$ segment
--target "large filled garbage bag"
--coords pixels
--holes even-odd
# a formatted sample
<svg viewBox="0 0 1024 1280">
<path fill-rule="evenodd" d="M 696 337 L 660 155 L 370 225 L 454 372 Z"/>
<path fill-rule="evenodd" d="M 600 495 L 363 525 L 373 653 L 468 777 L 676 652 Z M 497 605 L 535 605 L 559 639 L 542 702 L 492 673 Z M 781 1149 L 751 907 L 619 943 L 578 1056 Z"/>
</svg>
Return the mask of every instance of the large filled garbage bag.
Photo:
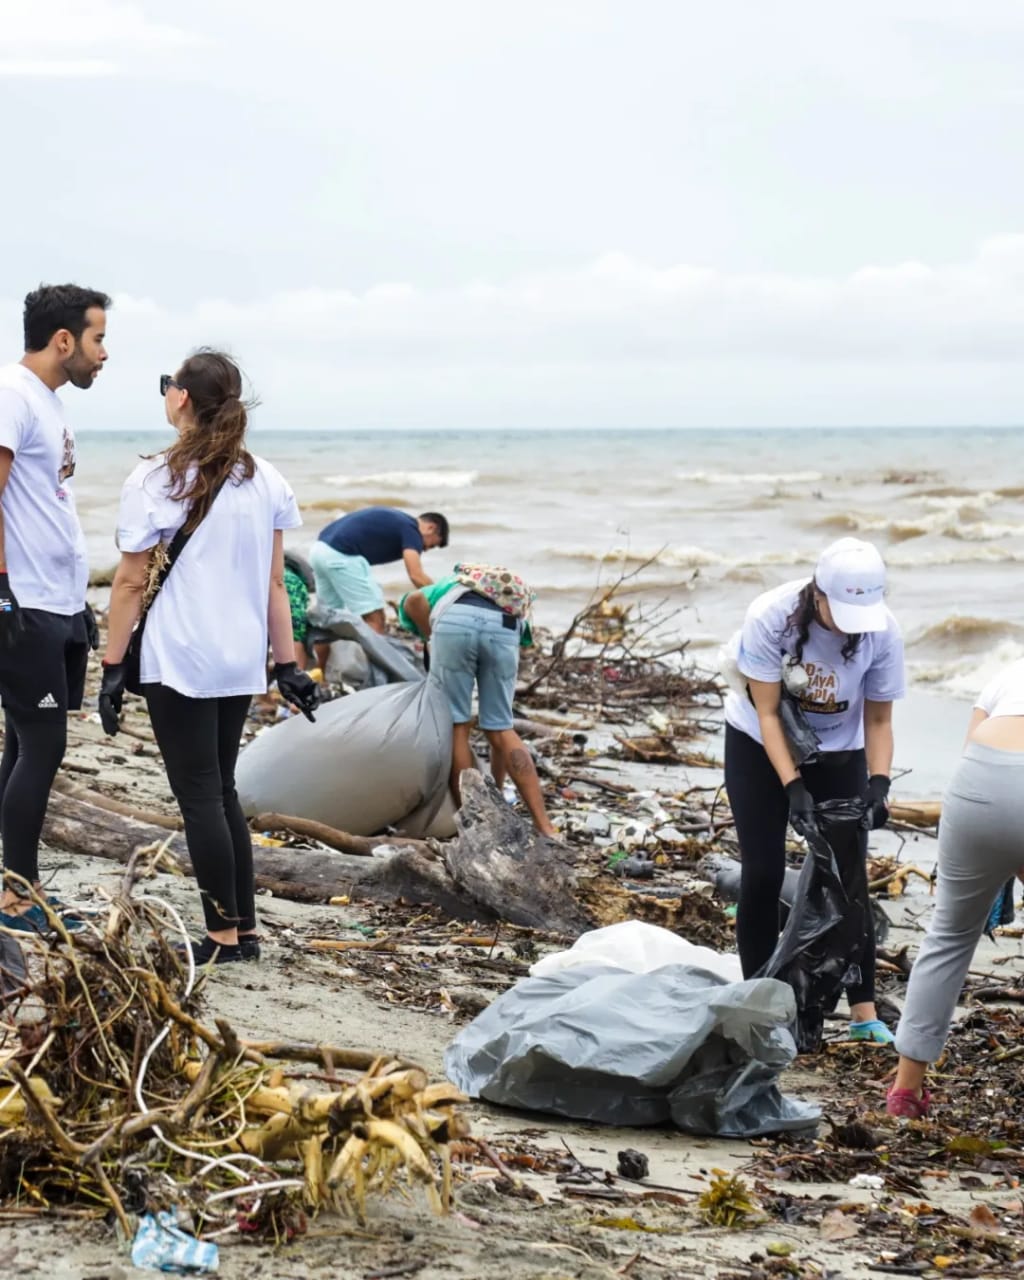
<svg viewBox="0 0 1024 1280">
<path fill-rule="evenodd" d="M 437 683 L 423 679 L 361 691 L 320 706 L 313 724 L 298 715 L 264 730 L 240 753 L 235 783 L 244 812 L 249 816 L 271 811 L 312 819 L 354 834 L 372 835 L 393 826 L 408 835 L 451 835 L 453 828 L 448 792 L 451 752 L 452 721 L 447 698 Z"/>
<path fill-rule="evenodd" d="M 795 1013 L 792 989 L 770 978 L 733 983 L 691 965 L 672 964 L 641 974 L 606 964 L 584 964 L 524 979 L 497 999 L 462 1030 L 445 1052 L 447 1077 L 468 1094 L 498 1104 L 603 1123 L 628 1126 L 656 1125 L 669 1121 L 692 1133 L 742 1137 L 814 1126 L 821 1115 L 817 1108 L 782 1095 L 776 1078 L 797 1052 L 789 1027 Z"/>
<path fill-rule="evenodd" d="M 856 959 L 864 943 L 868 897 L 865 865 L 856 836 L 864 811 L 861 799 L 823 801 L 815 806 L 818 829 L 807 836 L 808 853 L 801 868 L 790 912 L 775 950 L 758 976 L 778 979 L 791 985 L 796 999 L 796 1039 L 801 1052 L 815 1052 L 820 1046 L 825 1015 L 834 1009 L 844 986 L 858 982 L 860 972 Z"/>
</svg>

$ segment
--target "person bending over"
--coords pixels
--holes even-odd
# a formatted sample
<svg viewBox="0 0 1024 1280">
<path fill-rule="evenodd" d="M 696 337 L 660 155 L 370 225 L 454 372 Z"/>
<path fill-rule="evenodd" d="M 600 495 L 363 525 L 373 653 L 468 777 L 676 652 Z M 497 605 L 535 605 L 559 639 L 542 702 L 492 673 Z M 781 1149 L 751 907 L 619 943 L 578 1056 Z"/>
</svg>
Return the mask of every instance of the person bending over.
<svg viewBox="0 0 1024 1280">
<path fill-rule="evenodd" d="M 988 919 L 994 898 L 1009 876 L 1024 876 L 1024 661 L 1018 660 L 994 678 L 978 697 L 970 721 L 964 751 L 943 798 L 939 836 L 935 905 L 924 940 L 912 969 L 895 1041 L 900 1056 L 895 1081 L 887 1096 L 887 1110 L 892 1115 L 919 1118 L 928 1113 L 931 1097 L 924 1085 L 928 1065 L 941 1056 L 974 952 Z"/>
<path fill-rule="evenodd" d="M 82 390 L 92 387 L 107 358 L 104 342 L 109 298 L 104 293 L 72 285 L 42 286 L 26 296 L 24 310 L 25 353 L 21 361 L 0 369 L 0 690 L 5 716 L 5 742 L 0 771 L 0 833 L 6 877 L 0 897 L 0 924 L 10 928 L 47 930 L 46 914 L 26 896 L 25 882 L 39 888 L 38 849 L 51 786 L 66 750 L 68 710 L 81 707 L 89 648 L 99 646 L 98 631 L 85 599 L 88 580 L 87 555 L 71 484 L 76 462 L 76 443 L 57 390 L 68 382 Z"/>
<path fill-rule="evenodd" d="M 862 828 L 837 828 L 829 835 L 846 888 L 864 901 L 866 927 L 858 962 L 860 979 L 848 988 L 851 1039 L 891 1044 L 893 1034 L 877 1017 L 875 1002 L 875 939 L 866 881 L 867 827 L 880 828 L 888 819 L 887 801 L 893 752 L 892 701 L 905 695 L 903 644 L 898 625 L 884 602 L 886 571 L 881 556 L 871 544 L 847 537 L 834 543 L 821 554 L 813 578 L 789 582 L 758 597 L 750 606 L 740 636 L 737 666 L 748 687 L 744 695 L 734 688 L 726 699 L 725 784 L 736 825 L 741 857 L 741 886 L 737 917 L 737 941 L 744 977 L 753 977 L 771 957 L 779 937 L 779 898 L 784 876 L 787 819 L 801 835 L 815 826 L 815 802 L 862 796 L 866 811 Z M 796 768 L 780 720 L 782 683 L 785 676 L 823 747 L 816 761 Z"/>
<path fill-rule="evenodd" d="M 323 529 L 311 551 L 310 558 L 315 577 L 318 604 L 330 609 L 342 609 L 358 614 L 378 633 L 385 632 L 385 602 L 383 593 L 371 570 L 372 566 L 402 561 L 413 588 L 428 586 L 432 580 L 424 571 L 421 556 L 428 549 L 449 546 L 449 525 L 445 516 L 436 512 L 425 513 L 416 518 L 395 508 L 371 507 L 342 516 Z M 326 654 L 317 653 L 322 666 L 326 667 Z"/>
<path fill-rule="evenodd" d="M 456 804 L 460 803 L 460 777 L 464 769 L 474 767 L 470 741 L 474 684 L 478 692 L 479 724 L 492 750 L 492 772 L 499 786 L 507 772 L 517 788 L 539 833 L 553 837 L 557 835 L 545 808 L 542 789 L 531 755 L 513 726 L 513 701 L 521 648 L 532 643 L 529 621 L 504 609 L 482 581 L 475 589 L 455 575 L 406 594 L 400 603 L 399 620 L 406 630 L 415 629 L 430 647 L 430 678 L 438 681 L 448 697 L 453 719 L 451 788 Z M 486 579 L 501 575 L 493 570 Z"/>
</svg>

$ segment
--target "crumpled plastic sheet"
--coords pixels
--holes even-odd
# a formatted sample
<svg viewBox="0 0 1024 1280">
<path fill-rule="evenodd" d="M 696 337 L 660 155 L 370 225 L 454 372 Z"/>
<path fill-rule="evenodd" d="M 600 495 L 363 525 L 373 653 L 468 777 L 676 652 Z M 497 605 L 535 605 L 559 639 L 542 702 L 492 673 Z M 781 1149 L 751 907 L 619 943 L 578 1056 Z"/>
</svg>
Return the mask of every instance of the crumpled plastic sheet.
<svg viewBox="0 0 1024 1280">
<path fill-rule="evenodd" d="M 795 1015 L 793 990 L 772 978 L 731 982 L 691 965 L 669 964 L 647 973 L 633 973 L 605 964 L 583 964 L 520 980 L 463 1029 L 445 1052 L 446 1075 L 468 1095 L 502 1105 L 621 1126 L 648 1126 L 669 1122 L 694 1134 L 748 1137 L 785 1130 L 813 1128 L 821 1115 L 817 1108 L 782 1094 L 776 1081 L 797 1051 L 789 1027 Z"/>
<path fill-rule="evenodd" d="M 219 1250 L 214 1243 L 201 1241 L 178 1227 L 175 1212 L 161 1211 L 156 1215 L 142 1214 L 132 1246 L 131 1259 L 133 1266 L 144 1269 L 181 1274 L 207 1274 L 219 1270 Z"/>
</svg>

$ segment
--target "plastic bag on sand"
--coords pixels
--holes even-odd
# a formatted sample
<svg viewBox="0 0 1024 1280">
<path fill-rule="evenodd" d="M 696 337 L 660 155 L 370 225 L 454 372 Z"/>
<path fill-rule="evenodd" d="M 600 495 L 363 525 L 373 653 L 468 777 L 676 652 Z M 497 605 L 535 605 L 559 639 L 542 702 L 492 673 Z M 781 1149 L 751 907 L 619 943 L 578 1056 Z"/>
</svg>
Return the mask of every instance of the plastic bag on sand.
<svg viewBox="0 0 1024 1280">
<path fill-rule="evenodd" d="M 730 984 L 706 970 L 673 963 L 647 973 L 633 973 L 593 963 L 524 979 L 502 995 L 459 1033 L 444 1055 L 446 1075 L 467 1094 L 499 1104 L 596 1122 L 628 1126 L 657 1125 L 669 1120 L 692 1133 L 742 1137 L 814 1126 L 821 1115 L 816 1108 L 782 1095 L 776 1077 L 795 1057 L 795 1044 L 787 1026 L 795 1015 L 792 989 L 768 978 Z"/>
<path fill-rule="evenodd" d="M 628 920 L 588 932 L 580 936 L 570 949 L 545 956 L 529 968 L 530 976 L 546 976 L 570 967 L 586 964 L 601 964 L 635 973 L 647 973 L 669 964 L 685 964 L 708 971 L 729 982 L 742 982 L 742 971 L 738 954 L 720 953 L 706 947 L 696 945 L 668 930 L 639 920 Z"/>
<path fill-rule="evenodd" d="M 320 706 L 313 725 L 298 715 L 264 730 L 240 753 L 235 784 L 246 816 L 272 811 L 319 821 L 354 834 L 371 835 L 393 825 L 409 836 L 452 834 L 437 822 L 446 807 L 451 753 L 451 716 L 446 696 L 434 681 L 419 680 L 362 691 Z M 447 825 L 452 827 L 451 810 L 447 805 Z"/>
<path fill-rule="evenodd" d="M 218 1270 L 219 1256 L 217 1245 L 201 1241 L 178 1228 L 175 1212 L 161 1211 L 155 1216 L 149 1213 L 141 1215 L 131 1251 L 131 1259 L 133 1267 L 165 1272 L 188 1274 L 210 1273 Z"/>
<path fill-rule="evenodd" d="M 800 1052 L 814 1052 L 820 1047 L 824 1017 L 834 1009 L 843 987 L 859 980 L 860 972 L 856 959 L 864 942 L 867 898 L 866 868 L 858 846 L 857 828 L 864 811 L 861 799 L 827 801 L 815 806 L 819 832 L 808 835 L 808 853 L 802 866 L 789 916 L 774 952 L 758 976 L 786 981 L 794 991 L 797 1006 L 796 1037 Z"/>
</svg>

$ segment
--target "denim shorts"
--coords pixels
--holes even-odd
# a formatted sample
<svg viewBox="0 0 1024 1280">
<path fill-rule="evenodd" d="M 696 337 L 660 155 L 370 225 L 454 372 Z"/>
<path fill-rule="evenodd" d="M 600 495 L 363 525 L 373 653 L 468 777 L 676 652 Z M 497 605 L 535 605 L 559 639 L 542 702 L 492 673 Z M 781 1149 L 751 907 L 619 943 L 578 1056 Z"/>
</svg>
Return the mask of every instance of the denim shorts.
<svg viewBox="0 0 1024 1280">
<path fill-rule="evenodd" d="M 448 698 L 454 724 L 464 724 L 471 720 L 474 682 L 478 687 L 479 725 L 482 730 L 504 730 L 513 728 L 513 699 L 519 662 L 520 622 L 497 609 L 484 609 L 456 602 L 439 617 L 432 633 L 431 648 L 431 675 L 440 682 Z"/>
</svg>

